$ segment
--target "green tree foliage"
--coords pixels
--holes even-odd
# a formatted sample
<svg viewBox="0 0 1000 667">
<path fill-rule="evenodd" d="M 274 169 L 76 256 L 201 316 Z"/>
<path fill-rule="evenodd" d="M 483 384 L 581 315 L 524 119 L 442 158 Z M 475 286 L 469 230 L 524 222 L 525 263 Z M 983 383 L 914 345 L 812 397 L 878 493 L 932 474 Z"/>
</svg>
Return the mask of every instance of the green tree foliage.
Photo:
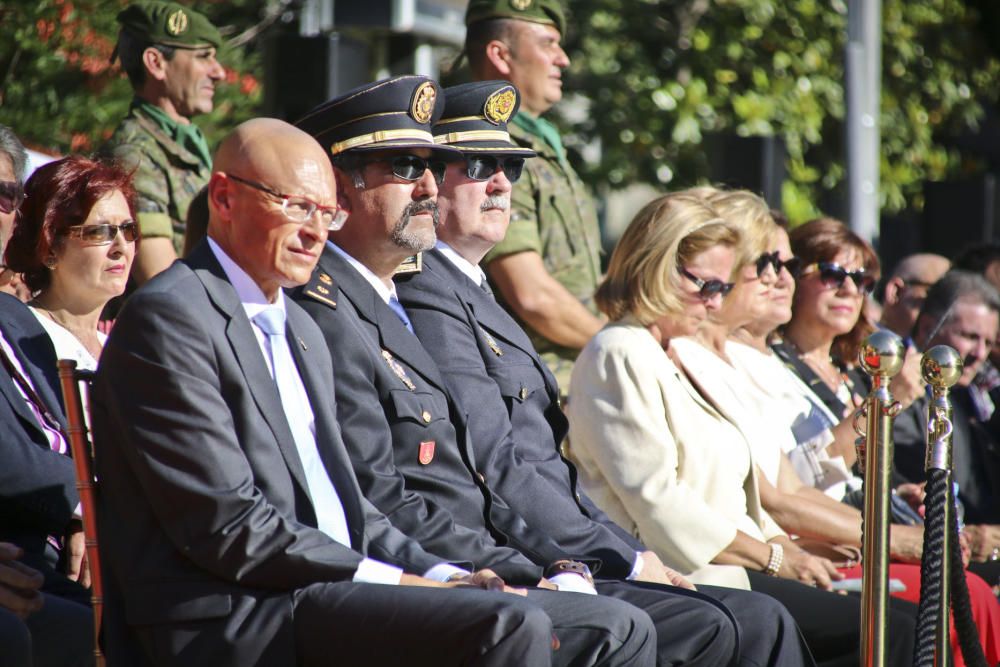
<svg viewBox="0 0 1000 667">
<path fill-rule="evenodd" d="M 618 187 L 638 181 L 679 188 L 706 176 L 708 168 L 703 141 L 708 134 L 726 132 L 744 136 L 782 136 L 788 147 L 788 177 L 782 201 L 794 222 L 812 216 L 825 193 L 841 186 L 845 175 L 844 153 L 846 0 L 572 0 L 573 27 L 567 45 L 572 60 L 572 86 L 591 101 L 585 121 L 567 127 L 581 143 L 599 138 L 603 152 L 600 164 L 580 165 L 590 182 Z M 996 103 L 1000 63 L 982 33 L 977 10 L 965 0 L 883 0 L 883 57 L 881 198 L 884 210 L 893 211 L 919 206 L 922 181 L 946 178 L 971 167 L 944 140 L 976 126 L 984 104 Z"/>
<path fill-rule="evenodd" d="M 30 146 L 57 153 L 88 153 L 96 149 L 112 132 L 126 112 L 132 97 L 132 88 L 117 62 L 108 63 L 118 35 L 117 12 L 129 3 L 125 0 L 5 0 L 0 6 L 0 123 L 10 126 Z M 214 112 L 196 119 L 213 145 L 233 125 L 256 114 L 261 98 L 259 81 L 260 61 L 252 48 L 224 46 L 219 58 L 226 68 L 227 80 L 216 88 Z M 238 0 L 221 3 L 183 3 L 207 14 L 220 28 L 227 39 L 232 39 L 258 23 L 265 11 L 261 2 Z"/>
</svg>

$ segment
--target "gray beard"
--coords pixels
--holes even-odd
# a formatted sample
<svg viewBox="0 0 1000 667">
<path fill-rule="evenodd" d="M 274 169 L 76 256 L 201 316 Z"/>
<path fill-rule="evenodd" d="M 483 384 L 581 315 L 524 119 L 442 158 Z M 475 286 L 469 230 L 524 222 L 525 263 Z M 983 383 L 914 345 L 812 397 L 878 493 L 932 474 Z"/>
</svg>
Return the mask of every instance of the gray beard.
<svg viewBox="0 0 1000 667">
<path fill-rule="evenodd" d="M 420 202 L 410 202 L 390 233 L 390 240 L 399 247 L 415 252 L 430 250 L 436 244 L 436 235 L 428 241 L 424 239 L 419 235 L 408 230 L 412 215 L 430 211 L 432 215 L 434 229 L 436 230 L 440 223 L 440 214 L 436 202 L 425 200 Z"/>
</svg>

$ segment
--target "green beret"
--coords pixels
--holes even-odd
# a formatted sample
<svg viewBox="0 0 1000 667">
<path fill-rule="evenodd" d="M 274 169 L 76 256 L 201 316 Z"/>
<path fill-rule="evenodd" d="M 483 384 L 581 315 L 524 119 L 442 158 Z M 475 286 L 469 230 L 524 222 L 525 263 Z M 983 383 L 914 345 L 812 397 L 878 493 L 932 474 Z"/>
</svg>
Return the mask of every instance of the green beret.
<svg viewBox="0 0 1000 667">
<path fill-rule="evenodd" d="M 515 19 L 555 26 L 561 35 L 565 35 L 566 22 L 564 10 L 560 0 L 470 0 L 465 19 L 466 27 L 481 20 L 504 18 Z"/>
<path fill-rule="evenodd" d="M 220 48 L 222 44 L 222 38 L 217 28 L 202 14 L 175 2 L 167 2 L 152 0 L 133 2 L 116 16 L 124 31 L 151 43 L 184 48 L 195 48 L 209 46 Z"/>
</svg>

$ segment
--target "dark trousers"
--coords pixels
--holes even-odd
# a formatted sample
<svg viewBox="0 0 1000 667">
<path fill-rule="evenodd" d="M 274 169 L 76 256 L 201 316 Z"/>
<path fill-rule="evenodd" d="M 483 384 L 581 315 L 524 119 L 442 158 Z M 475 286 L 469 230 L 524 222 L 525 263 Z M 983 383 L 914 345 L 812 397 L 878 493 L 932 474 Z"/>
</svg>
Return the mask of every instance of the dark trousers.
<svg viewBox="0 0 1000 667">
<path fill-rule="evenodd" d="M 85 667 L 94 664 L 93 651 L 93 616 L 90 608 L 70 601 L 46 594 L 42 609 L 23 620 L 5 609 L 0 608 L 0 667 Z"/>
<path fill-rule="evenodd" d="M 817 663 L 824 667 L 853 667 L 860 664 L 860 631 L 861 613 L 860 598 L 855 595 L 842 595 L 817 589 L 792 580 L 770 577 L 758 572 L 748 571 L 752 590 L 768 594 L 780 601 L 789 611 L 797 623 Z M 889 626 L 887 634 L 887 665 L 909 667 L 912 663 L 917 608 L 914 604 L 890 597 Z"/>
<path fill-rule="evenodd" d="M 467 665 L 504 667 L 513 665 L 600 666 L 638 667 L 655 664 L 655 631 L 648 616 L 625 602 L 600 596 L 540 590 L 529 590 L 527 597 L 469 589 L 438 590 L 347 583 L 314 585 L 300 592 L 295 605 L 294 622 L 299 665 Z M 558 639 L 559 649 L 551 652 L 552 636 Z"/>
</svg>

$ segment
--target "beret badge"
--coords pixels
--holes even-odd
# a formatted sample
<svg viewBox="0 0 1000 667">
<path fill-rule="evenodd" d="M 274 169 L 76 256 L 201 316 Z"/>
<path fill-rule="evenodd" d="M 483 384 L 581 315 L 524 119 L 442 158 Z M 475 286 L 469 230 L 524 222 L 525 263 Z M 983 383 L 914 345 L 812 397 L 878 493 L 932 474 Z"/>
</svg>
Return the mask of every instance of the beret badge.
<svg viewBox="0 0 1000 667">
<path fill-rule="evenodd" d="M 511 6 L 516 10 L 523 11 L 530 7 L 532 3 L 532 0 L 511 0 Z"/>
<path fill-rule="evenodd" d="M 188 24 L 188 18 L 186 14 L 183 10 L 178 10 L 167 18 L 166 25 L 166 29 L 169 34 L 173 36 L 178 36 L 182 34 L 187 30 Z"/>
<path fill-rule="evenodd" d="M 425 124 L 431 120 L 435 105 L 437 93 L 434 85 L 430 82 L 424 82 L 415 90 L 410 110 L 410 114 L 418 123 Z"/>
<path fill-rule="evenodd" d="M 514 89 L 508 86 L 492 93 L 485 102 L 484 107 L 484 116 L 492 124 L 497 125 L 508 121 L 512 113 L 516 103 L 516 95 Z"/>
</svg>

